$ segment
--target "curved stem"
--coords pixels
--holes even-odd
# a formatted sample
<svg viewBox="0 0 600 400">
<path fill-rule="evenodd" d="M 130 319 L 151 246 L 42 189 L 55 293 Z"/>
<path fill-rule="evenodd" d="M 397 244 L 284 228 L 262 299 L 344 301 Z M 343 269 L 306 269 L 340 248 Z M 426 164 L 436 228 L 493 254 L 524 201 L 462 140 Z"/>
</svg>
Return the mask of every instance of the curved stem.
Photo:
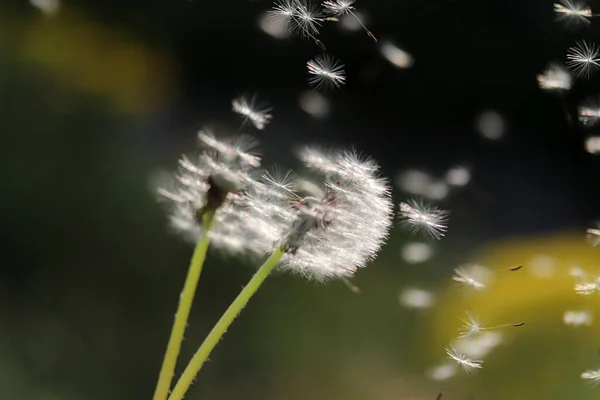
<svg viewBox="0 0 600 400">
<path fill-rule="evenodd" d="M 204 231 L 195 248 L 185 281 L 183 289 L 180 295 L 179 304 L 175 316 L 174 322 L 161 369 L 153 400 L 166 400 L 168 396 L 176 364 L 188 319 L 198 282 L 206 256 L 209 245 L 209 240 L 208 232 L 211 228 L 214 221 L 215 210 L 207 210 L 203 217 L 203 223 Z"/>
<path fill-rule="evenodd" d="M 280 260 L 285 253 L 285 248 L 280 248 L 274 251 L 258 270 L 232 303 L 219 320 L 196 352 L 175 386 L 168 400 L 181 400 L 189 388 L 213 349 L 231 324 L 245 306 Z"/>
</svg>

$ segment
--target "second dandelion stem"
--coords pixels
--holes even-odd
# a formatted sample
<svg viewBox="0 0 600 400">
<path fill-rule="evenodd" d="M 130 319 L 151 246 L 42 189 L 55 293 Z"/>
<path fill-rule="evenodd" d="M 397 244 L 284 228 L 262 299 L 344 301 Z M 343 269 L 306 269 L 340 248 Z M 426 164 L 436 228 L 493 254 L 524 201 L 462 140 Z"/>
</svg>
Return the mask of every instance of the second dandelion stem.
<svg viewBox="0 0 600 400">
<path fill-rule="evenodd" d="M 233 321 L 238 315 L 281 259 L 285 253 L 285 248 L 279 248 L 273 253 L 272 253 L 239 294 L 222 316 L 201 345 L 196 352 L 175 386 L 168 400 L 182 400 L 197 374 L 218 342 L 224 334 Z"/>
<path fill-rule="evenodd" d="M 204 234 L 199 240 L 195 249 L 186 278 L 183 289 L 180 295 L 179 303 L 171 333 L 164 358 L 153 400 L 166 400 L 168 395 L 185 330 L 198 282 L 209 245 L 209 239 L 208 232 L 212 226 L 214 220 L 215 210 L 205 211 L 203 218 Z"/>
</svg>

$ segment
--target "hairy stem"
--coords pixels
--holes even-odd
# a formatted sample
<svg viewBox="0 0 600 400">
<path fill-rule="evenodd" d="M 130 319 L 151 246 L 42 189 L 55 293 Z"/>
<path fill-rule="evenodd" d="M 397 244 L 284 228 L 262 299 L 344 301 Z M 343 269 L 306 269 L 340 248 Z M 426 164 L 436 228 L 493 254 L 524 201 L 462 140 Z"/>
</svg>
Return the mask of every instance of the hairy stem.
<svg viewBox="0 0 600 400">
<path fill-rule="evenodd" d="M 280 260 L 285 253 L 285 248 L 280 247 L 274 252 L 269 257 L 258 270 L 221 317 L 194 355 L 185 370 L 176 384 L 168 400 L 182 400 L 187 391 L 213 349 L 231 324 L 245 306 Z"/>
<path fill-rule="evenodd" d="M 200 238 L 195 248 L 187 274 L 183 289 L 180 295 L 179 304 L 175 316 L 174 322 L 160 372 L 158 381 L 154 395 L 153 400 L 166 400 L 168 396 L 176 364 L 192 304 L 209 245 L 209 240 L 208 232 L 211 228 L 214 221 L 215 209 L 211 209 L 204 212 L 203 219 L 204 234 Z"/>
</svg>

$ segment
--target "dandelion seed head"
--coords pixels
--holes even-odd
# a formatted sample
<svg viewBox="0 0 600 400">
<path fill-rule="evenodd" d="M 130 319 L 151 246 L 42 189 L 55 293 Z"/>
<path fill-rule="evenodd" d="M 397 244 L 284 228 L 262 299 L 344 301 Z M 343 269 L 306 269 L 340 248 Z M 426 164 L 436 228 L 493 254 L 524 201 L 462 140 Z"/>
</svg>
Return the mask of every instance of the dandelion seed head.
<svg viewBox="0 0 600 400">
<path fill-rule="evenodd" d="M 445 210 L 441 210 L 436 207 L 429 205 L 415 199 L 411 199 L 406 202 L 399 203 L 400 219 L 408 226 L 412 233 L 440 240 L 445 235 L 447 228 L 448 216 L 449 212 Z"/>
<path fill-rule="evenodd" d="M 307 62 L 308 73 L 309 75 L 308 84 L 318 90 L 325 89 L 338 88 L 345 83 L 346 76 L 345 75 L 344 64 L 343 64 L 328 54 L 318 55 L 318 56 Z"/>
<path fill-rule="evenodd" d="M 252 203 L 252 210 L 267 219 L 278 221 L 276 229 L 277 233 L 269 236 L 288 245 L 289 249 L 282 261 L 280 268 L 316 280 L 352 276 L 356 270 L 375 258 L 387 237 L 391 223 L 393 210 L 389 187 L 386 181 L 378 176 L 378 166 L 373 160 L 362 157 L 352 150 L 327 152 L 306 146 L 299 153 L 301 160 L 312 170 L 323 178 L 323 185 L 307 184 L 291 186 L 266 182 L 266 186 L 288 196 L 287 202 L 280 196 L 271 196 L 266 202 L 264 193 L 259 193 L 258 199 Z M 299 189 L 308 190 L 308 195 L 301 196 Z"/>
<path fill-rule="evenodd" d="M 271 107 L 265 104 L 259 104 L 257 101 L 256 96 L 249 98 L 246 96 L 239 96 L 232 101 L 232 107 L 233 111 L 243 116 L 244 118 L 244 122 L 250 121 L 256 129 L 261 130 L 272 120 Z"/>
<path fill-rule="evenodd" d="M 170 210 L 170 222 L 172 227 L 192 242 L 196 242 L 203 229 L 199 218 L 206 207 L 216 209 L 214 225 L 209 234 L 212 240 L 214 236 L 213 246 L 227 251 L 237 251 L 243 248 L 244 244 L 239 235 L 227 235 L 229 230 L 243 229 L 243 216 L 240 211 L 245 205 L 244 190 L 250 190 L 256 183 L 256 169 L 260 164 L 260 158 L 253 152 L 256 148 L 256 142 L 252 137 L 240 136 L 227 141 L 220 140 L 206 130 L 198 133 L 200 152 L 193 158 L 183 155 L 179 161 L 179 168 L 176 174 L 162 179 L 157 190 L 160 199 L 167 203 Z"/>
<path fill-rule="evenodd" d="M 446 351 L 449 359 L 453 361 L 469 374 L 473 373 L 479 369 L 483 367 L 483 361 L 475 358 L 470 358 L 465 354 L 457 349 L 455 346 L 451 345 Z"/>
<path fill-rule="evenodd" d="M 600 54 L 600 48 L 593 42 L 583 40 L 576 43 L 576 45 L 568 49 L 567 54 L 567 66 L 572 72 L 575 77 L 584 79 L 588 79 L 600 65 L 600 60 L 598 57 Z"/>
</svg>

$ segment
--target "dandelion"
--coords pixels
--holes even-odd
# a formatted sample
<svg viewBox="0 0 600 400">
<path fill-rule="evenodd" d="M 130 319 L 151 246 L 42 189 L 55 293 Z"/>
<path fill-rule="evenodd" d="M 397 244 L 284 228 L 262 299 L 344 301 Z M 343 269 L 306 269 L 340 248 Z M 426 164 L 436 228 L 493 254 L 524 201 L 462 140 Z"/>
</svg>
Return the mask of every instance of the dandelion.
<svg viewBox="0 0 600 400">
<path fill-rule="evenodd" d="M 209 131 L 199 131 L 198 136 L 202 150 L 194 161 L 184 156 L 179 160 L 179 171 L 172 181 L 168 183 L 168 187 L 159 187 L 158 194 L 169 202 L 172 210 L 170 220 L 173 227 L 195 242 L 202 231 L 202 217 L 209 211 L 215 211 L 217 225 L 221 219 L 226 219 L 227 209 L 234 206 L 240 199 L 237 193 L 254 184 L 253 170 L 260 165 L 260 158 L 255 154 L 256 144 L 255 139 L 245 135 L 237 137 L 230 143 L 217 140 Z"/>
<path fill-rule="evenodd" d="M 364 24 L 353 11 L 355 9 L 352 5 L 356 0 L 334 0 L 332 1 L 324 1 L 322 4 L 324 10 L 326 14 L 331 15 L 335 17 L 340 17 L 347 14 L 355 18 L 363 28 L 367 34 L 370 38 L 377 42 L 377 38 L 368 30 Z"/>
<path fill-rule="evenodd" d="M 313 148 L 305 148 L 300 151 L 300 159 L 323 178 L 323 185 L 299 185 L 292 175 L 285 172 L 270 173 L 264 176 L 261 183 L 252 187 L 248 192 L 244 217 L 245 223 L 260 232 L 263 240 L 256 242 L 269 256 L 219 320 L 195 354 L 173 389 L 169 398 L 173 400 L 181 400 L 212 350 L 236 317 L 275 267 L 321 281 L 331 278 L 344 278 L 352 276 L 356 270 L 375 258 L 386 239 L 391 225 L 393 209 L 387 180 L 378 176 L 379 166 L 373 160 L 362 157 L 355 151 L 324 152 Z M 302 196 L 298 193 L 299 187 L 311 189 L 306 195 Z"/>
<path fill-rule="evenodd" d="M 261 130 L 269 123 L 272 118 L 272 114 L 269 112 L 273 109 L 265 104 L 259 104 L 255 96 L 249 99 L 247 96 L 240 96 L 232 100 L 232 107 L 233 111 L 243 116 L 245 122 L 250 121 L 256 129 Z"/>
<path fill-rule="evenodd" d="M 324 19 L 318 6 L 307 2 L 304 0 L 282 0 L 275 2 L 273 9 L 267 12 L 269 16 L 275 25 L 286 29 L 289 31 L 311 39 L 324 51 L 326 50 L 325 46 L 317 37 L 321 23 Z"/>
<path fill-rule="evenodd" d="M 345 75 L 344 64 L 343 64 L 328 54 L 320 55 L 307 62 L 307 66 L 309 75 L 308 84 L 319 90 L 323 88 L 338 88 L 345 83 Z"/>
<path fill-rule="evenodd" d="M 600 369 L 596 369 L 598 370 L 588 370 L 582 373 L 581 375 L 581 379 L 593 381 L 592 382 L 593 385 L 597 385 L 600 381 Z"/>
<path fill-rule="evenodd" d="M 583 40 L 579 42 L 574 46 L 569 48 L 567 52 L 567 58 L 568 60 L 567 65 L 572 71 L 577 78 L 589 78 L 598 67 L 600 67 L 600 58 L 597 57 L 600 55 L 600 48 L 594 43 Z"/>
<path fill-rule="evenodd" d="M 190 239 L 197 243 L 180 298 L 171 334 L 159 376 L 154 398 L 163 399 L 167 397 L 170 388 L 174 370 L 196 289 L 210 241 L 218 245 L 227 244 L 229 249 L 237 246 L 238 250 L 245 250 L 245 242 L 233 239 L 219 243 L 223 229 L 227 230 L 237 226 L 243 226 L 244 214 L 238 210 L 244 206 L 244 192 L 255 185 L 254 172 L 260 164 L 260 159 L 255 153 L 256 143 L 253 138 L 246 136 L 239 136 L 229 141 L 220 141 L 207 131 L 201 131 L 198 135 L 201 148 L 199 155 L 193 159 L 182 157 L 179 162 L 179 172 L 169 181 L 168 188 L 162 187 L 158 189 L 158 194 L 170 204 L 172 210 L 170 217 L 171 225 Z"/>
<path fill-rule="evenodd" d="M 448 356 L 448 358 L 456 363 L 465 370 L 468 374 L 474 373 L 478 369 L 482 368 L 483 364 L 483 361 L 478 359 L 470 358 L 455 347 L 451 345 L 449 348 L 446 348 L 446 352 Z"/>
<path fill-rule="evenodd" d="M 416 200 L 408 200 L 410 201 L 400 203 L 399 207 L 401 219 L 409 226 L 411 231 L 416 234 L 420 234 L 431 237 L 438 240 L 445 236 L 447 229 L 447 224 L 449 211 L 439 209 Z"/>
<path fill-rule="evenodd" d="M 486 287 L 493 277 L 493 272 L 487 267 L 476 264 L 467 264 L 454 269 L 454 273 L 453 280 L 462 284 L 467 287 L 477 290 L 482 290 Z"/>
<path fill-rule="evenodd" d="M 556 63 L 551 63 L 543 73 L 537 76 L 538 84 L 540 88 L 544 90 L 567 91 L 571 89 L 572 83 L 571 75 L 568 70 L 561 65 Z"/>
<path fill-rule="evenodd" d="M 561 0 L 560 3 L 554 3 L 554 10 L 557 15 L 557 20 L 569 23 L 588 25 L 590 24 L 590 18 L 594 16 L 591 9 L 586 3 L 569 0 Z"/>
<path fill-rule="evenodd" d="M 464 319 L 462 319 L 463 324 L 460 331 L 459 338 L 470 338 L 484 331 L 497 329 L 505 327 L 519 327 L 524 325 L 524 322 L 515 323 L 511 324 L 505 324 L 487 327 L 484 327 L 478 317 L 474 317 L 467 312 L 467 317 Z"/>
</svg>

